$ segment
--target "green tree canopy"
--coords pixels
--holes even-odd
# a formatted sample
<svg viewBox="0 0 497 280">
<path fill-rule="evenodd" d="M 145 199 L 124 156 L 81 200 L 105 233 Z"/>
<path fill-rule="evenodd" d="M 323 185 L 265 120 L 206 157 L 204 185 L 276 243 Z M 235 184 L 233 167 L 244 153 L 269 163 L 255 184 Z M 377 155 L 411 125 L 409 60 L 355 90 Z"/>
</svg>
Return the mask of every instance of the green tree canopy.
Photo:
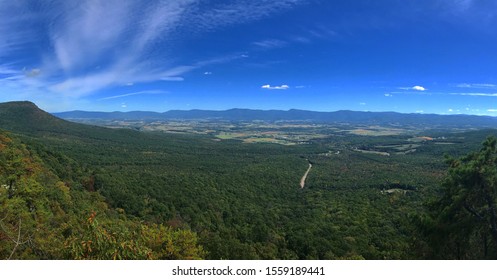
<svg viewBox="0 0 497 280">
<path fill-rule="evenodd" d="M 448 174 L 442 185 L 442 197 L 431 205 L 431 215 L 423 220 L 423 227 L 427 238 L 427 244 L 431 251 L 432 257 L 437 258 L 460 259 L 497 259 L 497 216 L 496 212 L 497 190 L 497 138 L 489 137 L 483 144 L 481 150 L 458 159 L 448 158 L 449 167 Z"/>
</svg>

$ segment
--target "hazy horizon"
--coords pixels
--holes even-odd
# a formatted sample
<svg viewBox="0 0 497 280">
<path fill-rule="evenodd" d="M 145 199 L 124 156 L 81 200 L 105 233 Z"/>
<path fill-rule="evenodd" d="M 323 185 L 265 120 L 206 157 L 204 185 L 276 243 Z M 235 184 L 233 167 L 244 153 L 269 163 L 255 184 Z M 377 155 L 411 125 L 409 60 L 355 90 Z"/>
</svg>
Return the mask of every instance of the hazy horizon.
<svg viewBox="0 0 497 280">
<path fill-rule="evenodd" d="M 96 113 L 126 113 L 141 112 L 160 113 L 158 114 L 166 113 L 172 111 L 212 111 L 221 112 L 233 110 L 265 111 L 281 111 L 285 112 L 294 111 L 304 111 L 322 113 L 331 113 L 343 111 L 355 112 L 364 113 L 386 113 L 409 114 L 430 115 L 453 116 L 466 116 L 489 117 L 497 117 L 492 115 L 464 113 L 435 113 L 417 112 L 407 113 L 392 111 L 364 111 L 356 110 L 342 109 L 331 111 L 326 111 L 308 110 L 295 108 L 285 109 L 265 109 L 247 108 L 243 108 L 215 109 L 200 109 L 192 108 L 190 109 L 172 109 L 164 111 L 138 110 L 125 110 L 103 111 L 81 110 L 77 110 L 60 111 L 58 112 L 54 111 L 48 113 L 54 114 L 79 111 L 83 112 Z"/>
</svg>

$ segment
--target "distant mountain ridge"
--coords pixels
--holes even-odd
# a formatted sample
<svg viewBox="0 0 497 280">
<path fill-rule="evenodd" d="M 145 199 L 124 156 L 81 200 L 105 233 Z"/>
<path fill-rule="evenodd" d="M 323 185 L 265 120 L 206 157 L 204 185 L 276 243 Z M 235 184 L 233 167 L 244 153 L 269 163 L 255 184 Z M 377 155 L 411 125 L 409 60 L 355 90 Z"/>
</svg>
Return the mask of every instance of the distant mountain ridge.
<svg viewBox="0 0 497 280">
<path fill-rule="evenodd" d="M 204 110 L 173 110 L 162 113 L 142 111 L 122 112 L 98 112 L 76 111 L 53 113 L 57 117 L 68 120 L 85 119 L 116 120 L 146 120 L 150 121 L 155 120 L 193 120 L 200 119 L 204 120 L 215 119 L 229 121 L 266 121 L 270 122 L 281 121 L 304 121 L 320 123 L 341 123 L 375 125 L 412 125 L 416 126 L 423 125 L 447 127 L 454 127 L 497 128 L 497 118 L 488 116 L 462 115 L 413 114 L 408 114 L 392 112 L 365 112 L 344 110 L 332 112 L 320 112 L 292 109 L 287 111 L 281 110 L 230 109 L 222 111 Z"/>
<path fill-rule="evenodd" d="M 419 114 L 407 114 L 392 112 L 362 112 L 354 111 L 318 112 L 292 109 L 287 111 L 279 110 L 267 110 L 233 109 L 223 111 L 201 110 L 174 110 L 162 113 L 142 111 L 128 112 L 97 112 L 75 111 L 50 114 L 40 109 L 31 101 L 14 102 L 0 103 L 0 129 L 31 132 L 40 131 L 63 131 L 79 133 L 87 127 L 66 120 L 90 119 L 101 120 L 141 120 L 152 121 L 181 120 L 213 120 L 236 121 L 265 121 L 269 122 L 284 121 L 295 121 L 321 123 L 335 123 L 373 125 L 402 125 L 459 128 L 497 128 L 497 118 L 488 116 Z"/>
</svg>

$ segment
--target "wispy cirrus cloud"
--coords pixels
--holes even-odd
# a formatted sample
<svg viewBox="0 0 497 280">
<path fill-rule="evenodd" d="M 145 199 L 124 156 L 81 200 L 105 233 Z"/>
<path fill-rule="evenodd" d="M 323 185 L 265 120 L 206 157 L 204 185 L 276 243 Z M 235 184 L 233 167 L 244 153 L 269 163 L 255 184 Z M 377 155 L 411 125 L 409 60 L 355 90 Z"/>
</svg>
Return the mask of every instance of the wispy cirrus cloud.
<svg viewBox="0 0 497 280">
<path fill-rule="evenodd" d="M 450 21 L 457 24 L 462 24 L 483 30 L 493 31 L 497 17 L 495 11 L 497 8 L 497 2 L 490 0 L 433 0 L 432 2 L 440 15 L 444 16 L 446 20 Z"/>
<path fill-rule="evenodd" d="M 34 35 L 32 29 L 24 27 L 26 24 L 34 19 L 33 13 L 27 11 L 19 14 L 12 14 L 10 10 L 16 9 L 20 4 L 16 1 L 2 1 L 0 4 L 0 58 L 4 58 L 8 55 L 19 51 L 24 48 L 25 45 L 32 43 Z"/>
<path fill-rule="evenodd" d="M 287 85 L 286 84 L 278 86 L 272 86 L 268 84 L 261 86 L 262 89 L 275 90 L 288 90 L 290 87 Z"/>
<path fill-rule="evenodd" d="M 497 87 L 497 85 L 496 84 L 482 83 L 471 83 L 473 84 L 467 83 L 460 83 L 462 84 L 457 84 L 456 87 L 461 88 L 469 88 L 486 89 L 496 89 Z"/>
<path fill-rule="evenodd" d="M 273 39 L 268 39 L 252 42 L 252 45 L 261 50 L 269 50 L 281 48 L 286 47 L 291 44 L 295 43 L 302 44 L 309 44 L 316 40 L 328 40 L 337 38 L 340 35 L 332 29 L 324 26 L 317 26 L 312 28 L 307 29 L 304 31 L 300 31 L 299 34 L 295 35 L 288 36 L 283 39 L 271 38 Z"/>
<path fill-rule="evenodd" d="M 466 10 L 470 8 L 473 5 L 474 1 L 475 0 L 454 0 L 453 3 L 455 7 L 462 10 Z"/>
<path fill-rule="evenodd" d="M 281 48 L 287 45 L 288 43 L 285 41 L 277 39 L 270 39 L 266 40 L 254 42 L 252 44 L 257 47 L 262 49 L 267 50 Z"/>
<path fill-rule="evenodd" d="M 452 95 L 470 96 L 490 97 L 497 97 L 497 93 L 477 93 L 473 92 L 469 93 L 462 92 L 460 93 L 449 93 Z"/>
<path fill-rule="evenodd" d="M 212 2 L 207 5 L 202 0 L 160 1 L 118 0 L 96 1 L 92 0 L 76 1 L 53 0 L 40 3 L 34 6 L 25 1 L 2 1 L 0 8 L 0 57 L 3 61 L 0 67 L 0 87 L 9 89 L 9 95 L 33 92 L 32 97 L 51 96 L 78 98 L 95 94 L 107 88 L 159 81 L 183 81 L 186 74 L 194 70 L 217 63 L 224 63 L 243 57 L 238 54 L 223 55 L 192 61 L 184 60 L 180 62 L 175 50 L 180 42 L 202 33 L 215 31 L 228 26 L 256 21 L 295 7 L 307 1 L 301 0 L 251 0 Z M 24 68 L 33 69 L 23 73 Z"/>
<path fill-rule="evenodd" d="M 2 82 L 3 80 L 4 83 L 8 81 L 17 81 L 24 78 L 25 77 L 22 72 L 23 71 L 11 69 L 10 67 L 2 65 L 0 65 L 0 82 Z"/>
<path fill-rule="evenodd" d="M 157 94 L 165 94 L 169 93 L 167 91 L 159 90 L 149 90 L 145 91 L 141 91 L 129 93 L 118 95 L 102 98 L 98 99 L 101 100 L 106 100 L 117 99 L 132 96 L 140 95 Z"/>
<path fill-rule="evenodd" d="M 210 5 L 211 9 L 200 10 L 199 8 L 201 1 L 197 1 L 199 5 L 195 5 L 187 14 L 190 24 L 188 25 L 188 29 L 193 32 L 202 32 L 215 30 L 226 26 L 259 20 L 265 18 L 274 14 L 283 12 L 296 7 L 300 4 L 304 4 L 309 1 L 303 0 L 274 0 L 270 1 L 264 0 L 240 0 L 236 1 L 230 1 L 227 3 L 211 1 Z"/>
<path fill-rule="evenodd" d="M 332 28 L 327 26 L 319 25 L 315 27 L 308 30 L 307 31 L 310 37 L 320 39 L 334 39 L 338 37 L 339 37 L 339 33 L 337 32 Z"/>
</svg>

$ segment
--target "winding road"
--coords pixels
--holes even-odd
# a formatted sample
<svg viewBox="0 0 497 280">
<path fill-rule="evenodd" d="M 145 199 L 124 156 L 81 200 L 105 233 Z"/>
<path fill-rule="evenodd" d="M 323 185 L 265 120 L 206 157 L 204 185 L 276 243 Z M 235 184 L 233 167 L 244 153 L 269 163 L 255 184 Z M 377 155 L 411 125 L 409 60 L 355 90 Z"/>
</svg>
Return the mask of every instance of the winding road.
<svg viewBox="0 0 497 280">
<path fill-rule="evenodd" d="M 312 168 L 312 165 L 309 161 L 309 167 L 302 178 L 300 182 L 301 189 L 302 188 L 306 187 L 305 186 L 305 182 L 307 177 L 309 173 Z"/>
</svg>

